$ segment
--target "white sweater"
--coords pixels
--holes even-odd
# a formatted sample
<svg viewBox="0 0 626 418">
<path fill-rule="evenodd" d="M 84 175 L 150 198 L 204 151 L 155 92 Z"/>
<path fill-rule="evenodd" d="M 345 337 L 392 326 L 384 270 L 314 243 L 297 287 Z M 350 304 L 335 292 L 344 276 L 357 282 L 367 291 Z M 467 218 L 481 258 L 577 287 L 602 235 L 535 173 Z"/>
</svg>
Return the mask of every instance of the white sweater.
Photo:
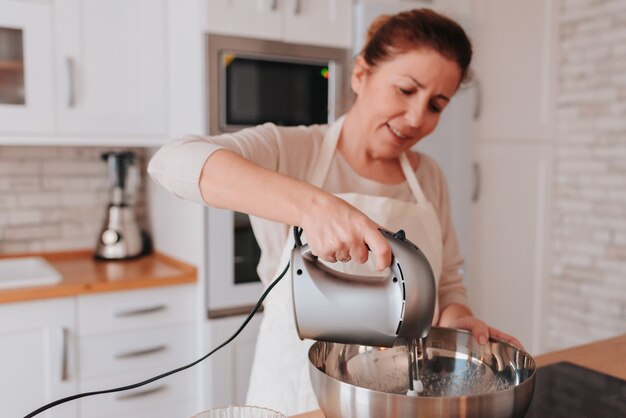
<svg viewBox="0 0 626 418">
<path fill-rule="evenodd" d="M 305 181 L 311 178 L 321 147 L 327 125 L 318 125 L 294 127 L 281 127 L 269 123 L 234 133 L 210 137 L 190 136 L 175 140 L 163 146 L 150 161 L 148 171 L 154 180 L 176 196 L 204 204 L 199 187 L 199 178 L 205 161 L 218 149 L 228 149 L 265 168 Z M 446 182 L 442 172 L 435 161 L 421 153 L 416 175 L 426 197 L 433 205 L 440 221 L 443 240 L 443 264 L 438 290 L 440 310 L 452 303 L 459 303 L 468 306 L 467 296 L 460 272 L 463 263 L 451 218 L 450 205 Z M 406 201 L 416 201 L 406 182 L 390 185 L 381 183 L 362 177 L 354 171 L 340 153 L 336 151 L 322 189 L 332 194 L 354 192 L 370 195 L 389 197 Z M 286 242 L 289 226 L 251 216 L 251 224 L 261 251 L 258 273 L 261 279 L 266 285 L 271 282 L 277 269 L 281 252 Z"/>
</svg>

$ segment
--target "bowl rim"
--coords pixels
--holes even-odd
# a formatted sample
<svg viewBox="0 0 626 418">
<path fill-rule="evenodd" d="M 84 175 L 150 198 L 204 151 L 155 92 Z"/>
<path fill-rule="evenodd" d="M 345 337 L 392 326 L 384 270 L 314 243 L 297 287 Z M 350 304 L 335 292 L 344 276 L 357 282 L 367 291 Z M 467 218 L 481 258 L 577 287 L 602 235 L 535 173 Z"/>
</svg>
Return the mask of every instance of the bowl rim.
<svg viewBox="0 0 626 418">
<path fill-rule="evenodd" d="M 211 412 L 224 411 L 228 410 L 232 408 L 251 408 L 255 409 L 274 413 L 286 418 L 288 417 L 283 413 L 270 408 L 254 405 L 230 405 L 213 408 L 207 410 L 201 411 L 190 417 L 193 418 L 198 418 L 203 414 Z"/>
<path fill-rule="evenodd" d="M 519 384 L 501 390 L 472 395 L 450 396 L 415 396 L 421 402 L 433 402 L 445 399 L 464 399 L 470 401 L 476 401 L 494 396 L 498 396 L 498 394 L 511 393 L 516 391 L 520 391 L 530 385 L 534 388 L 535 378 L 537 370 L 536 360 L 527 352 L 499 338 L 490 337 L 489 341 L 505 344 L 526 355 L 530 360 L 532 364 L 532 369 L 528 378 Z M 310 356 L 311 351 L 320 343 L 329 343 L 322 341 L 315 341 L 309 349 L 307 355 L 309 366 L 309 372 L 316 372 L 340 384 L 352 386 L 356 390 L 370 392 L 387 396 L 392 396 L 393 398 L 406 399 L 407 395 L 380 391 L 344 382 L 323 372 L 312 363 Z M 459 332 L 472 335 L 468 330 L 445 327 L 434 326 L 430 329 L 444 330 L 444 332 Z M 356 345 L 354 344 L 331 343 L 339 345 Z M 365 347 L 373 347 L 371 346 L 362 346 Z"/>
</svg>

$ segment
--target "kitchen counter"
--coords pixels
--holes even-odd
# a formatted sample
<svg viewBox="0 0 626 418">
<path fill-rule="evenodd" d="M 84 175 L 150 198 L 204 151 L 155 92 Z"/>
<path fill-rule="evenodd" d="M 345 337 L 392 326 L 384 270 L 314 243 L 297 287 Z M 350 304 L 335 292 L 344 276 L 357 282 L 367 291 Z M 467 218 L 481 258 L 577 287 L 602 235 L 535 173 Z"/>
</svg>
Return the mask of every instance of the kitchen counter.
<svg viewBox="0 0 626 418">
<path fill-rule="evenodd" d="M 579 346 L 542 355 L 535 357 L 536 362 L 538 367 L 562 361 L 566 361 L 626 380 L 626 344 L 626 334 L 620 336 Z M 293 418 L 325 418 L 321 411 L 317 410 L 306 413 L 293 416 Z"/>
<path fill-rule="evenodd" d="M 93 259 L 91 251 L 76 251 L 76 252 L 28 254 L 41 256 L 47 260 L 63 277 L 62 281 L 53 285 L 13 288 L 0 290 L 0 303 L 5 303 L 89 294 L 103 292 L 118 291 L 172 285 L 196 282 L 196 268 L 167 256 L 159 253 L 154 253 L 137 259 L 118 261 L 106 261 Z"/>
</svg>

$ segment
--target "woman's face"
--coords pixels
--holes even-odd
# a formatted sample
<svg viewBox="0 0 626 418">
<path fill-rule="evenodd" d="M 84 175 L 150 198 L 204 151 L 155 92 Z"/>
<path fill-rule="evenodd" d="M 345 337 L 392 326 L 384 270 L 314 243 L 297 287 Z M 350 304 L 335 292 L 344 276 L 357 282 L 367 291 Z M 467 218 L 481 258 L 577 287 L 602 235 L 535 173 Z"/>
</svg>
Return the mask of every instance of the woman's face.
<svg viewBox="0 0 626 418">
<path fill-rule="evenodd" d="M 438 123 L 440 115 L 449 102 L 458 87 L 461 75 L 460 68 L 457 63 L 446 58 L 431 49 L 424 48 L 403 53 L 373 68 L 369 67 L 361 57 L 357 58 L 352 76 L 352 87 L 357 96 L 354 108 L 357 113 L 360 126 L 367 140 L 368 153 L 375 158 L 395 158 L 432 132 Z"/>
</svg>

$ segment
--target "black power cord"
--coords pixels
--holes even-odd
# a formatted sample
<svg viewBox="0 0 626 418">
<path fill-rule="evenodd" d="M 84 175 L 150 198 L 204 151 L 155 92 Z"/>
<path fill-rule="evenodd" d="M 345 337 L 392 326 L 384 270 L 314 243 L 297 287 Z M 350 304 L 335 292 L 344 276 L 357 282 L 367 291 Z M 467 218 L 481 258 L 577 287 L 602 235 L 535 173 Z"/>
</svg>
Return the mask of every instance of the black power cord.
<svg viewBox="0 0 626 418">
<path fill-rule="evenodd" d="M 97 391 L 81 393 L 57 400 L 49 403 L 28 414 L 23 418 L 31 418 L 53 407 L 70 401 L 89 396 L 117 392 L 124 391 L 140 387 L 192 367 L 201 362 L 226 345 L 236 338 L 247 325 L 257 312 L 265 298 L 286 273 L 290 263 L 288 262 L 281 274 L 271 283 L 263 293 L 254 307 L 251 312 L 238 329 L 232 336 L 201 358 L 189 364 L 153 377 L 138 383 L 115 388 Z"/>
</svg>

